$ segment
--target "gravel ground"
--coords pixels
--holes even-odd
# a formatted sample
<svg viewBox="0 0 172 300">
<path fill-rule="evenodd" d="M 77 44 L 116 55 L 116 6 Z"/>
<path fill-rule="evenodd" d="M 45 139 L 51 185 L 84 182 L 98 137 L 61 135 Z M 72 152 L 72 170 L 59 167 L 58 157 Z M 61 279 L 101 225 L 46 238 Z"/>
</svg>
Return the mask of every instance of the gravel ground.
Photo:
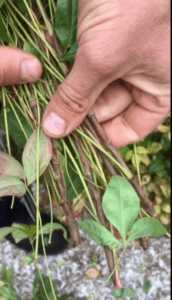
<svg viewBox="0 0 172 300">
<path fill-rule="evenodd" d="M 86 233 L 81 230 L 81 234 L 84 240 L 81 246 L 74 249 L 68 249 L 61 255 L 48 257 L 48 262 L 52 277 L 56 287 L 61 293 L 71 295 L 70 300 L 77 299 L 87 300 L 101 289 L 100 293 L 93 299 L 98 300 L 115 300 L 113 293 L 113 286 L 112 282 L 108 283 L 104 288 L 103 285 L 108 277 L 109 272 L 103 249 L 90 239 Z M 120 262 L 122 273 L 120 277 L 124 288 L 130 288 L 136 291 L 137 300 L 170 300 L 170 239 L 163 237 L 158 239 L 150 238 L 150 246 L 148 250 L 144 251 L 141 247 L 137 247 L 130 243 Z M 7 265 L 7 269 L 14 267 L 14 286 L 18 294 L 23 298 L 28 299 L 32 297 L 32 288 L 36 264 L 33 263 L 24 267 L 22 262 L 26 255 L 24 251 L 17 248 L 4 239 L 0 243 L 0 270 L 4 261 Z M 100 278 L 94 279 L 90 279 L 85 276 L 85 271 L 93 267 L 91 263 L 90 256 L 91 252 L 97 255 L 97 262 L 101 268 L 101 274 Z M 43 275 L 46 275 L 46 267 L 44 258 L 40 256 L 39 259 L 40 268 Z M 143 286 L 145 281 L 149 281 L 152 286 L 147 294 L 144 293 Z M 58 269 L 56 264 L 64 260 L 65 264 Z M 120 247 L 116 253 L 121 253 Z M 125 297 L 126 300 L 132 299 L 129 297 Z"/>
</svg>

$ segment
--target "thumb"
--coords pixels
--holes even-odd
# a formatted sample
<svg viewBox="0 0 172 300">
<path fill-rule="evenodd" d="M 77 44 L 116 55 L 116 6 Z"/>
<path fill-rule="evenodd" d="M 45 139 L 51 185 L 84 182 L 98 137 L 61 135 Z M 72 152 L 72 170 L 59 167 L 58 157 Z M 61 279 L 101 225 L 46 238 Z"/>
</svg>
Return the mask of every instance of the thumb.
<svg viewBox="0 0 172 300">
<path fill-rule="evenodd" d="M 58 88 L 56 92 L 50 102 L 44 114 L 42 124 L 43 129 L 47 135 L 53 138 L 60 138 L 68 135 L 78 127 L 86 116 L 88 112 L 100 94 L 105 88 L 111 80 L 108 76 L 102 76 L 102 73 L 88 57 L 88 54 L 84 55 L 78 50 L 73 68 L 65 80 Z"/>
<path fill-rule="evenodd" d="M 42 66 L 39 60 L 34 56 L 22 50 L 15 48 L 5 46 L 1 46 L 0 49 L 0 86 L 11 85 L 29 82 L 33 82 L 37 80 L 41 77 L 42 73 Z"/>
</svg>

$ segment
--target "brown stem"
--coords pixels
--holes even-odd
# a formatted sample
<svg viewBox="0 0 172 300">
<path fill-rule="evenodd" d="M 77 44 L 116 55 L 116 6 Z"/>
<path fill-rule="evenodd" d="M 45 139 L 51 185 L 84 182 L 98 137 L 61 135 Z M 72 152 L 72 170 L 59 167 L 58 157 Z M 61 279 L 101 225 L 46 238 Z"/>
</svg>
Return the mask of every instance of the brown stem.
<svg viewBox="0 0 172 300">
<path fill-rule="evenodd" d="M 79 232 L 77 223 L 73 215 L 71 207 L 69 204 L 67 195 L 67 191 L 63 181 L 63 178 L 61 173 L 58 155 L 56 147 L 54 142 L 52 139 L 53 147 L 52 164 L 54 172 L 55 172 L 57 185 L 59 189 L 60 194 L 62 201 L 62 206 L 68 223 L 72 241 L 71 242 L 71 246 L 76 247 L 74 246 L 79 246 L 81 243 L 81 238 Z"/>
<path fill-rule="evenodd" d="M 105 226 L 109 231 L 110 227 L 107 222 L 102 209 L 102 205 L 101 200 L 98 195 L 97 191 L 95 187 L 92 183 L 94 181 L 93 178 L 91 167 L 87 157 L 82 148 L 80 140 L 79 134 L 75 133 L 76 138 L 74 141 L 75 144 L 80 155 L 85 168 L 86 174 L 88 181 L 87 183 L 91 194 L 93 199 L 96 206 L 98 217 L 102 225 Z M 108 246 L 104 246 L 104 249 L 107 260 L 109 267 L 111 273 L 114 270 L 115 266 L 115 264 L 112 251 L 110 250 Z M 115 271 L 112 276 L 115 287 L 116 285 L 116 278 Z"/>
<path fill-rule="evenodd" d="M 110 143 L 107 138 L 101 126 L 97 120 L 95 116 L 93 111 L 91 111 L 88 115 L 96 131 L 100 138 L 103 142 L 105 146 L 114 156 L 119 163 L 128 171 L 133 175 L 128 167 L 124 161 L 115 149 Z M 154 212 L 153 205 L 150 199 L 146 196 L 141 188 L 134 178 L 133 177 L 130 179 L 128 179 L 131 184 L 137 193 L 141 200 L 146 211 L 152 216 L 154 216 Z"/>
<path fill-rule="evenodd" d="M 139 239 L 140 243 L 144 250 L 147 250 L 149 246 L 149 244 L 150 238 L 148 237 L 143 237 L 145 238 L 141 238 Z"/>
</svg>

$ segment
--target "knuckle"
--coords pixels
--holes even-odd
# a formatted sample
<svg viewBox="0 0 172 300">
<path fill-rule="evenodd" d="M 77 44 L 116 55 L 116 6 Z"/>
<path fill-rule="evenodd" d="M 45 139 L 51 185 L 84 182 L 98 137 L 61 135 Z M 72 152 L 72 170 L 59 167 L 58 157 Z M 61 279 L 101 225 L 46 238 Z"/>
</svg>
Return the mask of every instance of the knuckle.
<svg viewBox="0 0 172 300">
<path fill-rule="evenodd" d="M 90 104 L 90 100 L 77 92 L 69 85 L 65 83 L 63 84 L 61 84 L 58 89 L 59 96 L 58 105 L 60 107 L 64 110 L 68 112 L 68 111 L 76 113 L 81 113 L 86 112 Z"/>
<path fill-rule="evenodd" d="M 109 51 L 102 46 L 97 43 L 93 43 L 84 47 L 83 47 L 82 51 L 85 52 L 82 54 L 84 58 L 85 56 L 86 63 L 88 66 L 90 70 L 101 76 L 105 76 L 110 74 L 114 71 L 114 67 L 112 61 L 112 59 L 110 59 Z"/>
</svg>

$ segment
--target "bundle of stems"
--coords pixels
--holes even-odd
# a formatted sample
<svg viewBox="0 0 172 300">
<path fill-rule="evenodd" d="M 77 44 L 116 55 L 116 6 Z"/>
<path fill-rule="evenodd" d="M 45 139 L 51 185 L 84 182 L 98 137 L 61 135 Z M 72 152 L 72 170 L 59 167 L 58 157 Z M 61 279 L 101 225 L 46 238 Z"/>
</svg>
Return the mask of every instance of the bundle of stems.
<svg viewBox="0 0 172 300">
<path fill-rule="evenodd" d="M 53 146 L 53 155 L 47 171 L 48 176 L 44 178 L 44 184 L 49 196 L 51 209 L 52 210 L 51 200 L 55 199 L 58 209 L 64 213 L 71 233 L 71 245 L 74 247 L 81 244 L 81 238 L 78 229 L 77 223 L 73 215 L 71 201 L 69 201 L 64 179 L 64 168 L 70 183 L 76 193 L 76 198 L 83 202 L 83 205 L 87 208 L 94 219 L 109 229 L 113 227 L 107 222 L 102 209 L 101 200 L 105 189 L 112 175 L 119 174 L 127 179 L 132 185 L 139 196 L 142 203 L 142 213 L 154 215 L 152 204 L 139 185 L 135 180 L 132 173 L 123 160 L 107 139 L 100 125 L 97 121 L 93 111 L 91 111 L 81 126 L 73 133 L 69 136 L 60 140 L 52 140 Z M 41 0 L 35 0 L 33 5 L 32 1 L 23 0 L 28 10 L 23 15 L 12 0 L 6 0 L 1 10 L 1 16 L 7 31 L 9 41 L 8 45 L 26 50 L 31 49 L 39 58 L 42 63 L 44 70 L 43 78 L 34 84 L 24 84 L 7 88 L 3 86 L 1 94 L 1 98 L 4 108 L 4 115 L 6 122 L 6 130 L 9 154 L 11 153 L 8 128 L 8 115 L 5 108 L 10 108 L 13 112 L 21 129 L 27 141 L 29 137 L 18 115 L 18 111 L 22 114 L 25 120 L 32 131 L 41 126 L 41 118 L 49 102 L 56 90 L 59 84 L 63 82 L 72 65 L 64 63 L 60 60 L 61 54 L 61 46 L 54 30 L 54 18 L 56 7 L 54 0 L 46 0 L 49 16 L 45 6 Z M 84 194 L 78 193 L 73 183 L 73 180 L 68 171 L 69 166 L 79 177 L 84 189 Z M 106 245 L 104 248 L 111 273 L 115 270 L 114 254 Z M 117 283 L 117 273 L 113 272 L 113 281 L 116 286 Z M 64 158 L 62 165 L 60 157 L 62 153 Z M 5 45 L 2 41 L 0 45 Z M 85 198 L 87 202 L 82 201 Z"/>
</svg>

